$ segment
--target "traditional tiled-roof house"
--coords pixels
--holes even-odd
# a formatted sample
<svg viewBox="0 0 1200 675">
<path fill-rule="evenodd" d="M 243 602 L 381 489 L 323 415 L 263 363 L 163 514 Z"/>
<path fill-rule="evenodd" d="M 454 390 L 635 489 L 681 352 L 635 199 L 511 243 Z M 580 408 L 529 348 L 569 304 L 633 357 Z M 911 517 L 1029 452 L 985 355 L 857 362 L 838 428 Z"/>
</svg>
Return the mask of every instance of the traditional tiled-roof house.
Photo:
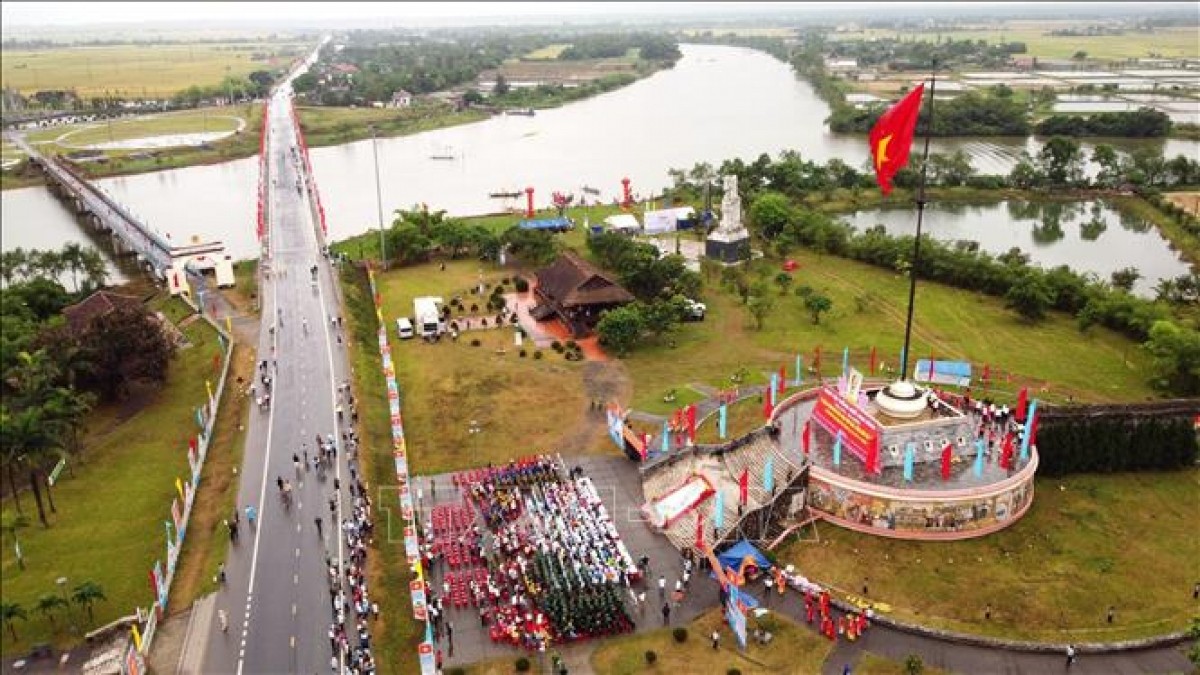
<svg viewBox="0 0 1200 675">
<path fill-rule="evenodd" d="M 536 272 L 537 285 L 535 291 L 538 304 L 530 313 L 535 320 L 544 320 L 556 314 L 564 322 L 575 337 L 583 337 L 591 332 L 603 311 L 633 301 L 634 297 L 608 274 L 571 252 L 566 252 L 557 259 L 551 265 Z"/>
</svg>

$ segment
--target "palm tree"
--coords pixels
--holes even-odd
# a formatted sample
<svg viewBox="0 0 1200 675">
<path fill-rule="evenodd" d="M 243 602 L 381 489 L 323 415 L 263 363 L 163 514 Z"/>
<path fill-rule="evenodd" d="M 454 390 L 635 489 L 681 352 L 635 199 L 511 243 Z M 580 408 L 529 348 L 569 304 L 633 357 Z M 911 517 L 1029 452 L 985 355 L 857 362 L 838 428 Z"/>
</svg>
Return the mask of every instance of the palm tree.
<svg viewBox="0 0 1200 675">
<path fill-rule="evenodd" d="M 79 273 L 83 268 L 83 263 L 84 247 L 78 243 L 73 242 L 64 245 L 59 254 L 62 261 L 67 270 L 71 272 L 74 292 L 78 293 L 79 289 L 79 281 L 78 277 Z"/>
<path fill-rule="evenodd" d="M 94 248 L 84 248 L 80 259 L 81 269 L 85 276 L 84 289 L 88 292 L 93 291 L 104 287 L 108 276 L 108 266 L 100 252 Z"/>
<path fill-rule="evenodd" d="M 0 278 L 2 278 L 5 285 L 11 284 L 16 277 L 20 276 L 24 276 L 23 272 L 27 262 L 27 253 L 21 246 L 5 252 L 0 255 Z"/>
<path fill-rule="evenodd" d="M 14 641 L 18 640 L 13 621 L 16 619 L 27 620 L 27 615 L 25 611 L 19 604 L 15 603 L 4 602 L 0 604 L 0 616 L 7 626 Z"/>
<path fill-rule="evenodd" d="M 72 599 L 76 604 L 84 607 L 87 611 L 89 623 L 93 621 L 93 604 L 97 601 L 102 601 L 107 599 L 101 586 L 93 581 L 86 581 L 76 586 L 72 594 Z"/>
<path fill-rule="evenodd" d="M 5 407 L 0 407 L 0 440 L 8 452 L 17 453 L 16 461 L 24 464 L 29 471 L 30 484 L 38 510 L 39 519 L 43 526 L 49 528 L 41 496 L 41 485 L 44 480 L 40 466 L 53 453 L 62 448 L 61 439 L 52 424 L 47 424 L 41 407 L 31 407 L 16 412 L 10 411 Z"/>
<path fill-rule="evenodd" d="M 48 251 L 35 251 L 31 252 L 31 265 L 38 274 L 37 275 L 57 281 L 59 276 L 63 273 L 65 266 L 63 258 L 57 251 L 50 250 Z"/>
<path fill-rule="evenodd" d="M 54 613 L 61 609 L 69 606 L 68 601 L 60 595 L 49 593 L 40 596 L 34 610 L 48 618 L 51 624 L 52 630 L 55 630 Z"/>
</svg>

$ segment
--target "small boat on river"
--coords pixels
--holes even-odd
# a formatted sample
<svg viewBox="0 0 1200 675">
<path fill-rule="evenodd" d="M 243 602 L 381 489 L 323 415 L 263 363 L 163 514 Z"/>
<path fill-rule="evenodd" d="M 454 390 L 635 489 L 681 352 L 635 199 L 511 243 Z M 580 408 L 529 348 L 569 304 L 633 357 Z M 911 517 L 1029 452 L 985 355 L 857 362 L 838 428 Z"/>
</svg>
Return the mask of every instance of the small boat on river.
<svg viewBox="0 0 1200 675">
<path fill-rule="evenodd" d="M 535 110 L 531 108 L 527 108 L 525 109 L 510 109 L 504 111 L 506 115 L 512 115 L 532 117 L 536 114 Z"/>
<path fill-rule="evenodd" d="M 500 191 L 496 192 L 488 193 L 489 198 L 498 199 L 515 199 L 520 197 L 522 193 L 519 191 Z"/>
</svg>

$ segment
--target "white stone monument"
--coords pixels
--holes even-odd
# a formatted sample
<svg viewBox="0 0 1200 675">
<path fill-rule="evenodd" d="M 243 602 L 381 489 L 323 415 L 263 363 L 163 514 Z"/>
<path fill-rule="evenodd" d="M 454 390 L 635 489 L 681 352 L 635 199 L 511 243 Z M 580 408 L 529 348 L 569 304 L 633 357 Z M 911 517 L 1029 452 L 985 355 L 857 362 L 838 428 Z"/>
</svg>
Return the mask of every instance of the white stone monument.
<svg viewBox="0 0 1200 675">
<path fill-rule="evenodd" d="M 742 222 L 741 200 L 738 190 L 738 180 L 736 175 L 724 176 L 723 183 L 724 191 L 721 208 L 721 217 L 718 227 L 706 239 L 705 256 L 726 263 L 734 263 L 749 259 L 750 255 L 749 240 L 749 233 Z"/>
</svg>

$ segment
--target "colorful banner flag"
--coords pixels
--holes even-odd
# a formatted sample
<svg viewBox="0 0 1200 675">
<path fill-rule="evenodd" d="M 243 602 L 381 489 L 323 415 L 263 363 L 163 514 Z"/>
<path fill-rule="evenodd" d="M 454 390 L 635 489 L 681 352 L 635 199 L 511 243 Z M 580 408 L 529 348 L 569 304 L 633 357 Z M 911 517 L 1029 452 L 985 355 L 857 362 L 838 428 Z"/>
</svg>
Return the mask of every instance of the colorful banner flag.
<svg viewBox="0 0 1200 675">
<path fill-rule="evenodd" d="M 696 427 L 696 417 L 697 413 L 695 403 L 688 405 L 686 409 L 686 417 L 688 441 L 693 444 L 695 443 Z"/>
<path fill-rule="evenodd" d="M 849 350 L 847 345 L 843 350 L 842 371 L 842 376 L 844 377 L 848 376 L 849 370 Z"/>
<path fill-rule="evenodd" d="M 913 479 L 913 473 L 916 449 L 916 445 L 913 441 L 906 444 L 904 459 L 903 470 L 903 477 L 906 482 L 911 482 Z"/>
<path fill-rule="evenodd" d="M 923 81 L 882 115 L 871 130 L 868 138 L 878 183 L 883 194 L 888 195 L 892 190 L 892 180 L 896 173 L 908 163 L 913 136 L 924 91 Z"/>
<path fill-rule="evenodd" d="M 1027 387 L 1022 387 L 1018 394 L 1016 409 L 1014 413 L 1014 418 L 1019 422 L 1024 422 L 1026 417 L 1028 398 L 1028 391 Z"/>
<path fill-rule="evenodd" d="M 786 391 L 787 386 L 786 371 L 785 365 L 781 365 L 779 371 L 779 375 L 778 382 L 780 398 L 782 398 L 782 396 Z"/>
<path fill-rule="evenodd" d="M 876 347 L 872 346 L 871 348 L 869 360 L 869 374 L 874 377 L 876 370 L 877 358 L 877 354 Z"/>
<path fill-rule="evenodd" d="M 778 384 L 777 378 L 778 378 L 777 373 L 771 373 L 769 388 L 769 398 L 773 408 L 778 402 L 777 396 Z"/>
<path fill-rule="evenodd" d="M 803 451 L 806 455 L 810 452 L 811 434 L 811 420 L 806 420 L 802 432 L 802 447 Z"/>
<path fill-rule="evenodd" d="M 841 460 L 841 454 L 843 439 L 843 432 L 839 429 L 836 435 L 833 451 L 833 459 L 835 466 L 840 466 Z"/>
<path fill-rule="evenodd" d="M 727 427 L 727 405 L 723 403 L 719 408 L 718 423 L 719 438 L 723 441 L 726 437 Z"/>
<path fill-rule="evenodd" d="M 712 521 L 714 528 L 718 530 L 722 528 L 724 524 L 724 491 L 718 490 L 715 496 L 714 505 L 714 511 L 712 517 Z"/>
<path fill-rule="evenodd" d="M 700 509 L 696 509 L 696 522 L 695 545 L 698 550 L 702 550 L 705 548 L 704 525 L 704 520 L 703 513 Z"/>
<path fill-rule="evenodd" d="M 744 468 L 742 473 L 739 478 L 739 504 L 746 505 L 748 498 L 748 469 Z"/>
<path fill-rule="evenodd" d="M 1028 415 L 1028 421 L 1025 426 L 1025 432 L 1022 437 L 1019 458 L 1021 462 L 1025 462 L 1028 458 L 1029 447 L 1036 433 L 1038 399 L 1033 399 L 1029 406 Z"/>
<path fill-rule="evenodd" d="M 175 485 L 179 494 L 181 501 L 185 497 L 182 480 L 178 476 L 175 480 Z"/>
<path fill-rule="evenodd" d="M 773 492 L 775 486 L 774 467 L 774 459 L 772 456 L 768 456 L 765 465 L 763 475 L 763 487 L 766 492 L 769 493 Z"/>
<path fill-rule="evenodd" d="M 951 444 L 946 443 L 942 449 L 941 458 L 941 476 L 944 481 L 949 480 L 951 471 L 951 462 L 953 455 Z"/>
<path fill-rule="evenodd" d="M 661 436 L 661 451 L 667 454 L 670 450 L 670 434 L 668 422 L 664 418 Z"/>
<path fill-rule="evenodd" d="M 765 390 L 762 395 L 763 397 L 763 415 L 766 420 L 770 420 L 773 412 L 772 397 L 771 392 Z"/>
<path fill-rule="evenodd" d="M 985 454 L 985 449 L 986 449 L 984 440 L 981 438 L 975 442 L 977 452 L 974 465 L 974 474 L 976 478 L 981 477 L 984 464 Z"/>
<path fill-rule="evenodd" d="M 795 386 L 799 387 L 803 383 L 802 355 L 797 354 L 795 361 L 795 371 L 796 375 Z"/>
</svg>

